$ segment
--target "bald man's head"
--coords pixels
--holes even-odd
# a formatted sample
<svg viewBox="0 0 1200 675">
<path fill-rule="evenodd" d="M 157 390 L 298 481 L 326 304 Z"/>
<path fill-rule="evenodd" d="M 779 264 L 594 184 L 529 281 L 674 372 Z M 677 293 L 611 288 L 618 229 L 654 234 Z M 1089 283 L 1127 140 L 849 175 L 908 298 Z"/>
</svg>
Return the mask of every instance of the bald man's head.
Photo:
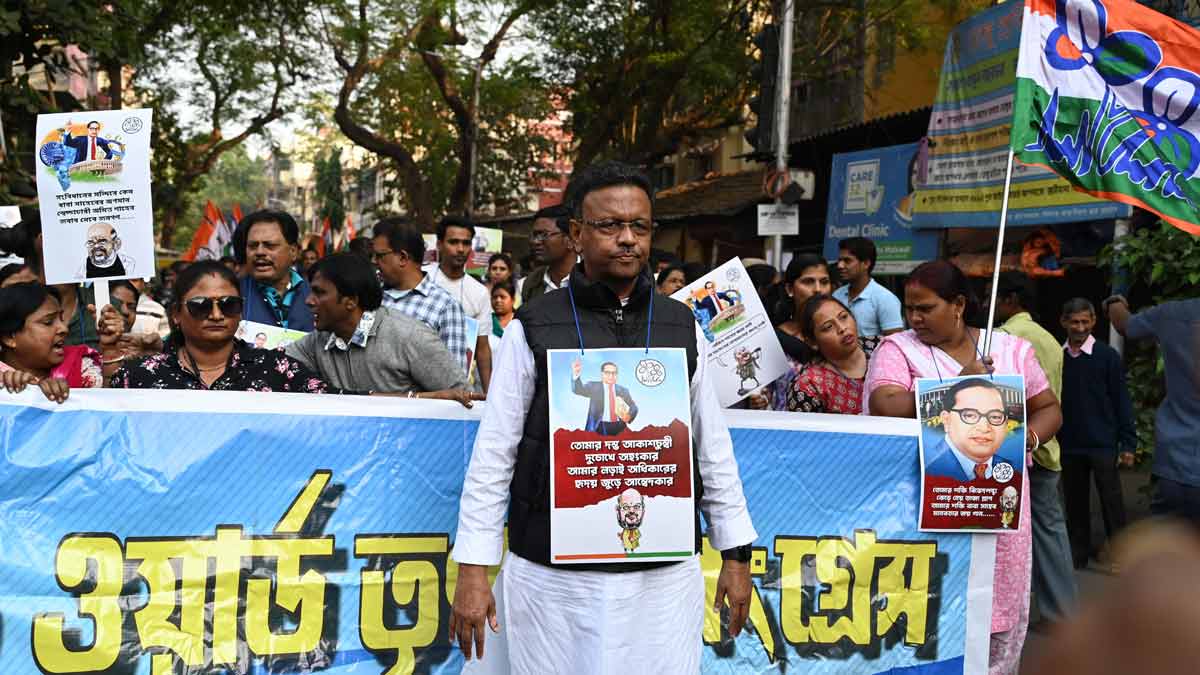
<svg viewBox="0 0 1200 675">
<path fill-rule="evenodd" d="M 641 526 L 644 516 L 644 497 L 636 490 L 631 488 L 626 490 L 619 496 L 616 508 L 618 522 L 624 529 L 636 529 Z"/>
<path fill-rule="evenodd" d="M 90 226 L 87 231 L 85 246 L 89 258 L 93 265 L 100 267 L 110 267 L 116 258 L 121 244 L 120 239 L 114 227 L 107 223 L 97 223 Z"/>
</svg>

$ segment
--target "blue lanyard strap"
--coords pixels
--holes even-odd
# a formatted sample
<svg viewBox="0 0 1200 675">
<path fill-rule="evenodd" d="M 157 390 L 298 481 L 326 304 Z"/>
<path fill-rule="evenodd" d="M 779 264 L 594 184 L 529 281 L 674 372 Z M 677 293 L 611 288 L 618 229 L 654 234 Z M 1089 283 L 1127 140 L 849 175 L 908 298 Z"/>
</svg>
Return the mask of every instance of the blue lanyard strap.
<svg viewBox="0 0 1200 675">
<path fill-rule="evenodd" d="M 574 321 L 578 337 L 581 355 L 585 354 L 584 340 L 581 332 L 579 316 L 577 310 L 572 288 L 569 283 L 567 287 Z M 653 309 L 654 298 L 652 294 L 649 300 L 645 349 L 648 354 L 651 344 Z"/>
</svg>

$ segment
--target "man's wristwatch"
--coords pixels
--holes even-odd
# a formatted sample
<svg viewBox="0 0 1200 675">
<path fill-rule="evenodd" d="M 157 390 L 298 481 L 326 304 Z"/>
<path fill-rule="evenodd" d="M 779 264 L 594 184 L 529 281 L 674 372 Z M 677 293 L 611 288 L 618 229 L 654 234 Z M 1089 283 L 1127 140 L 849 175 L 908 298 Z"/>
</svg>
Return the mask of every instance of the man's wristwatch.
<svg viewBox="0 0 1200 675">
<path fill-rule="evenodd" d="M 733 561 L 744 563 L 749 563 L 752 556 L 752 546 L 748 544 L 721 551 L 721 556 L 722 560 Z"/>
</svg>

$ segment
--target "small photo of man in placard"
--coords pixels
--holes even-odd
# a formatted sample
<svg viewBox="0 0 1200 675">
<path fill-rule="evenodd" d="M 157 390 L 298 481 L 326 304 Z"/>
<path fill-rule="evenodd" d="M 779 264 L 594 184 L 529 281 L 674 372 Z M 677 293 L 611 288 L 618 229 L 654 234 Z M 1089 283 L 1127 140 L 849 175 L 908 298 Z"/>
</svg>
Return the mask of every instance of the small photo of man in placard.
<svg viewBox="0 0 1200 675">
<path fill-rule="evenodd" d="M 115 226 L 106 222 L 91 224 L 86 230 L 84 243 L 85 259 L 77 272 L 77 278 L 86 279 L 125 278 L 135 274 L 136 262 L 131 256 L 121 253 L 122 241 Z"/>
<path fill-rule="evenodd" d="M 577 358 L 571 366 L 574 377 L 572 389 L 573 393 L 589 399 L 589 405 L 584 429 L 608 436 L 618 435 L 637 416 L 638 408 L 627 388 L 617 383 L 619 375 L 619 366 L 610 360 L 601 364 L 599 381 L 584 381 L 582 377 L 583 362 Z"/>
</svg>

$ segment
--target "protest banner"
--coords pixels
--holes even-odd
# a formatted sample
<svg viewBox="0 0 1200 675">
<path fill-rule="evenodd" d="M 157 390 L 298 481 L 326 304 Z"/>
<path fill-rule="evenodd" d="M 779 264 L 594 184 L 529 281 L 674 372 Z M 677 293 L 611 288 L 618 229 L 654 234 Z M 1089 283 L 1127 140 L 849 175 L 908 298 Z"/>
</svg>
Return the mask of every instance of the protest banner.
<svg viewBox="0 0 1200 675">
<path fill-rule="evenodd" d="M 757 389 L 770 383 L 787 372 L 789 366 L 770 319 L 740 258 L 733 258 L 671 296 L 689 306 L 706 339 L 711 343 L 709 362 L 717 365 L 710 372 L 714 373 L 713 386 L 720 404 L 727 407 L 737 403 Z"/>
<path fill-rule="evenodd" d="M 503 231 L 495 228 L 477 227 L 472 242 L 472 251 L 466 266 L 466 271 L 480 278 L 486 278 L 488 267 L 488 262 L 491 256 L 502 251 Z"/>
<path fill-rule="evenodd" d="M 1016 89 L 1018 56 L 1020 49 L 1023 2 L 1006 2 L 979 13 L 956 26 L 948 38 L 928 130 L 929 150 L 927 161 L 921 162 L 912 225 L 919 228 L 996 227 L 1003 196 Z M 1131 208 L 1075 191 L 1069 183 L 1045 168 L 1019 163 L 1014 166 L 1009 197 L 1008 225 L 1037 225 L 1128 217 Z"/>
<path fill-rule="evenodd" d="M 155 268 L 153 221 L 149 169 L 151 109 L 126 109 L 39 115 L 36 123 L 37 156 L 42 165 L 35 171 L 41 215 L 46 280 L 49 284 L 72 283 L 87 280 L 140 278 L 152 275 Z"/>
<path fill-rule="evenodd" d="M 294 330 L 257 322 L 242 320 L 235 335 L 237 339 L 247 342 L 260 349 L 280 349 L 304 337 L 307 333 L 303 331 Z"/>
<path fill-rule="evenodd" d="M 823 252 L 824 259 L 832 261 L 838 258 L 840 240 L 859 236 L 871 239 L 877 247 L 877 260 L 873 270 L 875 275 L 907 274 L 920 263 L 938 257 L 938 236 L 936 232 L 913 230 L 912 223 L 920 145 L 914 143 L 833 155 Z"/>
<path fill-rule="evenodd" d="M 318 672 L 331 675 L 458 673 L 464 659 L 447 640 L 449 609 L 458 574 L 452 554 L 460 492 L 483 404 L 470 411 L 450 402 L 352 397 L 224 392 L 78 390 L 60 407 L 32 389 L 18 396 L 0 395 L 0 429 L 7 441 L 0 461 L 0 636 L 0 673 L 192 672 Z M 705 672 L 906 673 L 986 673 L 995 536 L 917 532 L 918 477 L 916 420 L 726 410 L 750 510 L 758 533 L 750 566 L 754 582 L 748 628 L 734 640 L 724 633 L 713 604 L 721 554 L 702 540 L 706 593 L 703 630 Z"/>
<path fill-rule="evenodd" d="M 920 529 L 924 531 L 967 531 L 1013 533 L 1020 527 L 1020 507 L 1025 491 L 1025 435 L 1026 427 L 1024 378 L 1018 374 L 917 379 L 915 394 L 922 425 L 920 439 L 922 481 L 921 490 Z"/>
<path fill-rule="evenodd" d="M 550 433 L 551 561 L 558 564 L 668 561 L 689 559 L 695 552 L 690 393 L 686 352 L 678 348 L 616 348 L 580 350 L 547 350 Z"/>
</svg>

